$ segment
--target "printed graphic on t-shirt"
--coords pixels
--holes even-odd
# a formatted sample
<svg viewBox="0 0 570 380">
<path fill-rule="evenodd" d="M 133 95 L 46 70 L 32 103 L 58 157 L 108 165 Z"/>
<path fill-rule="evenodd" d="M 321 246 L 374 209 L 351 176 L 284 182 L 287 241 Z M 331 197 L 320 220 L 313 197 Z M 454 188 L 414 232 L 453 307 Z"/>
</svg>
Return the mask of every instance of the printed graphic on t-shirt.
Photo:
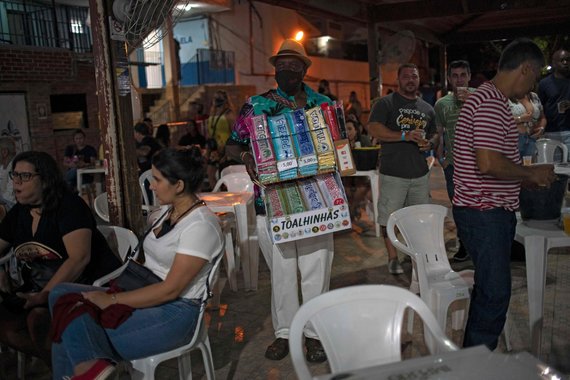
<svg viewBox="0 0 570 380">
<path fill-rule="evenodd" d="M 416 129 L 426 129 L 428 122 L 428 115 L 421 111 L 416 109 L 404 108 L 399 108 L 399 114 L 396 119 L 396 123 L 402 131 L 410 131 Z"/>
<path fill-rule="evenodd" d="M 19 260 L 23 261 L 30 262 L 38 260 L 61 260 L 62 256 L 57 252 L 51 248 L 41 243 L 32 241 L 21 244 L 14 251 L 15 257 Z"/>
</svg>

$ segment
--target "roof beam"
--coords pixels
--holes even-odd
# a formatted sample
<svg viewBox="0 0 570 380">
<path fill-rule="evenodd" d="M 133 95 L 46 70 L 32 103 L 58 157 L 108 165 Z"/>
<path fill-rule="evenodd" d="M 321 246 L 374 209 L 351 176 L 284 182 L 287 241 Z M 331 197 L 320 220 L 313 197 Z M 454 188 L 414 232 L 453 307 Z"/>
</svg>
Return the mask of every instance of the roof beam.
<svg viewBox="0 0 570 380">
<path fill-rule="evenodd" d="M 545 8 L 565 8 L 565 4 L 570 7 L 570 0 L 465 0 L 461 1 L 453 0 L 415 0 L 417 1 L 390 3 L 370 7 L 374 13 L 372 18 L 377 22 L 392 21 L 415 20 L 430 18 L 437 18 L 453 16 L 464 16 L 468 14 L 479 14 L 489 12 L 497 12 L 516 9 Z"/>
<path fill-rule="evenodd" d="M 521 27 L 505 29 L 481 30 L 469 32 L 462 32 L 449 34 L 441 37 L 441 40 L 446 44 L 458 44 L 505 39 L 512 39 L 524 36 L 525 37 L 530 37 L 561 34 L 570 34 L 570 23 L 566 22 L 562 22 L 560 23 L 553 23 L 542 25 L 530 25 Z"/>
</svg>

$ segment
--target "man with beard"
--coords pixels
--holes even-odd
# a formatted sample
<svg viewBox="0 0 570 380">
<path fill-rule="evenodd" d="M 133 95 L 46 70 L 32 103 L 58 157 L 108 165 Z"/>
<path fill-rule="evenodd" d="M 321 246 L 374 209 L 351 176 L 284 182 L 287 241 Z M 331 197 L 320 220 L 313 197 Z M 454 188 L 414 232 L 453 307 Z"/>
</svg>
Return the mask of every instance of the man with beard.
<svg viewBox="0 0 570 380">
<path fill-rule="evenodd" d="M 272 319 L 276 339 L 266 350 L 265 357 L 272 360 L 280 360 L 287 356 L 289 349 L 288 345 L 289 329 L 293 318 L 299 307 L 297 271 L 300 275 L 302 302 L 305 302 L 329 290 L 330 274 L 333 256 L 333 234 L 328 234 L 276 245 L 272 241 L 267 228 L 267 222 L 263 201 L 257 188 L 255 202 L 257 215 L 258 237 L 260 247 L 271 273 L 272 296 L 271 301 Z M 254 159 L 249 149 L 250 143 L 250 135 L 246 121 L 252 116 L 264 113 L 269 117 L 300 108 L 309 109 L 331 101 L 328 97 L 317 93 L 302 82 L 312 61 L 307 57 L 304 47 L 300 43 L 288 39 L 283 42 L 277 54 L 269 58 L 269 62 L 275 67 L 275 79 L 279 87 L 250 98 L 242 108 L 234 126 L 230 139 L 242 147 L 241 159 L 245 165 L 251 178 L 257 180 Z M 326 360 L 325 352 L 312 326 L 306 326 L 305 333 L 306 359 L 311 362 L 322 362 Z"/>
<path fill-rule="evenodd" d="M 417 96 L 420 80 L 418 70 L 416 65 L 408 63 L 400 66 L 398 70 L 398 90 L 378 100 L 373 106 L 370 114 L 368 127 L 370 135 L 379 139 L 382 144 L 380 171 L 381 194 L 378 207 L 379 213 L 378 221 L 381 226 L 383 236 L 389 257 L 388 269 L 391 274 L 402 274 L 403 270 L 398 260 L 396 250 L 387 236 L 386 226 L 389 215 L 393 212 L 406 206 L 429 203 L 429 170 L 423 152 L 433 150 L 439 139 L 436 129 L 434 108 Z"/>
<path fill-rule="evenodd" d="M 544 111 L 547 121 L 545 132 L 545 137 L 558 140 L 562 142 L 570 148 L 570 51 L 567 49 L 559 49 L 552 55 L 552 61 L 553 73 L 539 82 L 538 94 L 544 108 Z"/>
</svg>

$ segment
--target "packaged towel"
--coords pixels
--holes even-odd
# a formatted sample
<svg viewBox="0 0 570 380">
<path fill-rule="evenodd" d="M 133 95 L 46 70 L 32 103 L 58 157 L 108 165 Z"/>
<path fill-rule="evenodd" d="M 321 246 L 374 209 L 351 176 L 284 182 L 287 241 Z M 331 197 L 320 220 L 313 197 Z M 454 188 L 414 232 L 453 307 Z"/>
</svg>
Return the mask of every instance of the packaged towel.
<svg viewBox="0 0 570 380">
<path fill-rule="evenodd" d="M 276 182 L 279 180 L 277 169 L 277 164 L 274 153 L 267 124 L 266 116 L 263 114 L 250 118 L 247 125 L 250 130 L 251 141 L 253 153 L 257 168 L 257 171 L 260 182 L 264 184 Z"/>
<path fill-rule="evenodd" d="M 294 150 L 290 127 L 288 127 L 286 115 L 280 115 L 267 117 L 269 129 L 272 139 L 275 156 L 277 163 L 277 168 L 279 175 L 279 179 L 283 181 L 297 178 L 297 166 L 298 166 Z"/>
<path fill-rule="evenodd" d="M 293 138 L 294 145 L 298 163 L 298 168 L 300 176 L 313 176 L 317 174 L 318 166 L 318 162 L 317 157 L 306 119 L 304 110 L 298 108 L 297 110 L 285 113 Z"/>
<path fill-rule="evenodd" d="M 323 208 L 327 207 L 319 188 L 317 181 L 313 178 L 307 179 L 299 181 L 299 187 L 306 206 L 308 210 L 314 210 Z"/>
<path fill-rule="evenodd" d="M 335 157 L 333 141 L 327 126 L 324 120 L 320 107 L 315 107 L 306 111 L 306 115 L 311 135 L 317 154 L 319 168 L 319 172 L 326 172 L 334 170 L 336 166 L 335 163 Z"/>
</svg>

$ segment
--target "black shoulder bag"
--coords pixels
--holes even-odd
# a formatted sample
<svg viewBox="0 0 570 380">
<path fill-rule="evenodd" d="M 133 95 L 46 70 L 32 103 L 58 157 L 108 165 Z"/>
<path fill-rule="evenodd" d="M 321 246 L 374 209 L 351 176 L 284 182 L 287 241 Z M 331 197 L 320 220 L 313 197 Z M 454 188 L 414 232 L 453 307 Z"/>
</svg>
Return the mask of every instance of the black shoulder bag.
<svg viewBox="0 0 570 380">
<path fill-rule="evenodd" d="M 120 275 L 111 281 L 111 285 L 119 288 L 124 291 L 128 291 L 138 289 L 150 285 L 161 282 L 162 279 L 145 266 L 136 261 L 145 238 L 164 218 L 170 211 L 170 207 L 166 212 L 159 217 L 144 233 L 136 247 L 130 251 L 126 258 L 126 265 Z"/>
</svg>

